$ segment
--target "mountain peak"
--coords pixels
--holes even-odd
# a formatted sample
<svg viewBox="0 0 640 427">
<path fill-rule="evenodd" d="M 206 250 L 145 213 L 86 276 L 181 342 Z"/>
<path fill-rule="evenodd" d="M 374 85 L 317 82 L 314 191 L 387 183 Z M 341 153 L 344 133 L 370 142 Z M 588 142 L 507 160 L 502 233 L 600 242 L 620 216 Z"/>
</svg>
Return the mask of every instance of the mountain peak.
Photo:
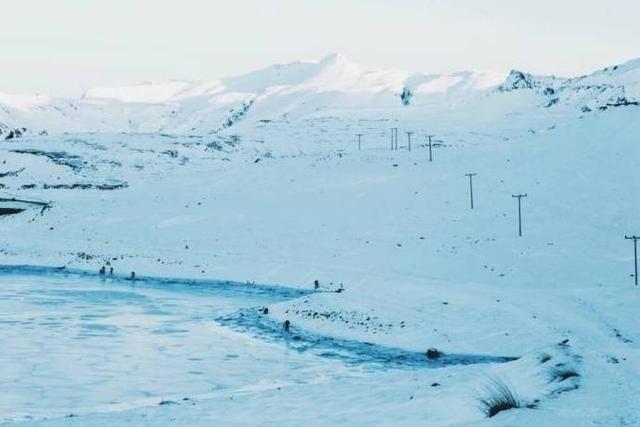
<svg viewBox="0 0 640 427">
<path fill-rule="evenodd" d="M 320 60 L 318 63 L 320 65 L 321 71 L 332 70 L 349 70 L 354 71 L 363 69 L 360 65 L 353 61 L 343 53 L 331 53 Z"/>
<path fill-rule="evenodd" d="M 329 54 L 322 58 L 319 62 L 322 64 L 335 64 L 343 62 L 350 63 L 352 62 L 346 55 L 340 52 L 334 52 Z"/>
</svg>

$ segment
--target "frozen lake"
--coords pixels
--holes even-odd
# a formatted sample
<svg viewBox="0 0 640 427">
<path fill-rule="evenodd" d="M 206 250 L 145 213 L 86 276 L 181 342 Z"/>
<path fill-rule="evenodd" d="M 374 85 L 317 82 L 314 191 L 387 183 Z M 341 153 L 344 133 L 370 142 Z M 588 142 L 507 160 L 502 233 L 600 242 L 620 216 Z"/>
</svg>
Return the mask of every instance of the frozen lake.
<svg viewBox="0 0 640 427">
<path fill-rule="evenodd" d="M 300 295 L 295 291 L 221 282 L 201 283 L 184 283 L 113 280 L 75 274 L 52 274 L 3 271 L 0 275 L 0 334 L 3 349 L 0 353 L 0 386 L 3 396 L 0 400 L 0 420 L 48 417 L 99 411 L 110 411 L 159 403 L 168 400 L 229 394 L 293 383 L 311 383 L 336 375 L 358 375 L 357 370 L 338 361 L 290 349 L 286 342 L 265 341 L 220 325 L 213 319 L 250 307 L 257 307 Z"/>
</svg>

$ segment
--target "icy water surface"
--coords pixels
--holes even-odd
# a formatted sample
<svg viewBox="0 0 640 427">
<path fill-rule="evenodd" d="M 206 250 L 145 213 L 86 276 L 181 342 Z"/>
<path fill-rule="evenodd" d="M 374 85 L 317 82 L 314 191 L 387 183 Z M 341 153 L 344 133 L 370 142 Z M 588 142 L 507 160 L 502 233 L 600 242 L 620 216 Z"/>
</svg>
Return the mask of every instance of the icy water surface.
<svg viewBox="0 0 640 427">
<path fill-rule="evenodd" d="M 323 336 L 293 327 L 290 332 L 283 332 L 280 323 L 263 314 L 260 307 L 305 295 L 309 292 L 285 288 L 226 282 L 139 278 L 135 281 L 45 268 L 0 266 L 0 340 L 4 348 L 0 352 L 0 421 L 63 416 L 91 412 L 120 410 L 193 398 L 223 396 L 292 384 L 316 383 L 339 376 L 359 376 L 371 370 L 407 368 L 432 368 L 463 364 L 508 362 L 511 357 L 464 354 L 445 354 L 432 361 L 422 352 Z"/>
<path fill-rule="evenodd" d="M 215 393 L 233 393 L 248 389 L 275 387 L 279 384 L 320 381 L 328 375 L 340 375 L 349 369 L 339 362 L 292 350 L 282 343 L 264 341 L 221 325 L 213 320 L 248 307 L 259 306 L 299 296 L 299 292 L 278 288 L 267 288 L 221 282 L 199 283 L 142 280 L 134 282 L 104 279 L 79 274 L 48 274 L 41 272 L 14 272 L 3 270 L 0 274 L 0 338 L 3 348 L 0 352 L 0 420 L 48 417 L 95 411 L 108 411 Z"/>
</svg>

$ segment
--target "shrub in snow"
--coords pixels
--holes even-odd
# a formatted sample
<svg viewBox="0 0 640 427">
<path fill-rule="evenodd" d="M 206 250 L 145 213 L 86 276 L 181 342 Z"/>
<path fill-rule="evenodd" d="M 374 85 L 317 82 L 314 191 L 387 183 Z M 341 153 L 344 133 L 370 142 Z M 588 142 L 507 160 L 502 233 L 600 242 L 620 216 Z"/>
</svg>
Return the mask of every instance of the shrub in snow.
<svg viewBox="0 0 640 427">
<path fill-rule="evenodd" d="M 563 364 L 558 364 L 552 368 L 549 372 L 549 377 L 551 382 L 555 381 L 560 382 L 564 381 L 570 378 L 579 377 L 579 374 L 575 368 L 567 366 Z"/>
<path fill-rule="evenodd" d="M 557 98 L 552 98 L 548 100 L 548 101 L 544 106 L 544 108 L 548 108 L 553 106 L 557 104 L 559 101 L 559 99 Z"/>
<path fill-rule="evenodd" d="M 519 408 L 523 406 L 521 401 L 513 389 L 503 381 L 497 378 L 494 378 L 485 389 L 482 396 L 478 399 L 480 403 L 480 407 L 487 417 L 492 417 L 503 411 L 515 408 Z"/>
<path fill-rule="evenodd" d="M 552 359 L 552 356 L 547 353 L 543 353 L 539 355 L 538 356 L 538 360 L 540 364 L 544 364 L 545 363 Z"/>
</svg>

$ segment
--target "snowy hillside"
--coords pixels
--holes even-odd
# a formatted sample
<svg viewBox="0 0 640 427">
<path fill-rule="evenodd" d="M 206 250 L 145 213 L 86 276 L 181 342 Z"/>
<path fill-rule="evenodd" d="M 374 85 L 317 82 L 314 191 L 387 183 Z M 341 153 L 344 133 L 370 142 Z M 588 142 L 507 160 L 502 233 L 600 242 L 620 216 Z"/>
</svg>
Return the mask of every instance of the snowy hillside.
<svg viewBox="0 0 640 427">
<path fill-rule="evenodd" d="M 281 120 L 333 113 L 336 110 L 365 108 L 382 117 L 387 112 L 375 113 L 376 110 L 384 110 L 406 104 L 414 110 L 444 103 L 455 107 L 501 83 L 505 77 L 489 73 L 463 72 L 444 75 L 438 74 L 410 73 L 392 70 L 371 70 L 363 68 L 337 53 L 317 62 L 300 62 L 273 66 L 236 77 L 206 82 L 191 82 L 175 81 L 123 87 L 100 87 L 89 90 L 79 99 L 60 99 L 37 96 L 0 95 L 0 122 L 10 126 L 24 126 L 35 131 L 46 130 L 50 132 L 77 131 L 157 131 L 175 133 L 207 133 L 234 126 L 245 118 L 252 123 L 262 120 Z"/>
<path fill-rule="evenodd" d="M 0 355 L 0 423 L 49 426 L 176 425 L 484 425 L 525 426 L 640 425 L 640 334 L 639 289 L 633 285 L 633 245 L 623 236 L 640 232 L 640 201 L 640 60 L 574 78 L 545 77 L 514 71 L 507 76 L 476 72 L 429 74 L 366 69 L 337 54 L 320 61 L 273 66 L 237 77 L 197 83 L 177 81 L 91 89 L 78 100 L 0 94 L 0 139 L 25 126 L 26 134 L 0 142 L 0 319 L 6 344 Z M 502 384 L 515 394 L 510 406 L 496 409 L 488 400 L 500 392 Z M 523 235 L 519 237 L 516 195 L 522 193 Z M 392 148 L 390 128 L 398 128 L 397 150 Z M 473 174 L 474 206 L 471 210 L 469 173 Z"/>
<path fill-rule="evenodd" d="M 273 66 L 236 77 L 204 82 L 173 81 L 118 87 L 99 87 L 89 90 L 79 99 L 64 99 L 35 95 L 0 95 L 0 123 L 10 127 L 25 127 L 36 133 L 44 130 L 53 133 L 70 131 L 83 132 L 103 131 L 121 132 L 213 133 L 228 128 L 264 121 L 294 120 L 327 115 L 358 115 L 365 109 L 367 118 L 385 118 L 390 114 L 401 116 L 437 114 L 445 108 L 449 115 L 459 114 L 463 117 L 471 109 L 499 109 L 506 101 L 511 109 L 532 109 L 551 108 L 569 111 L 573 115 L 600 109 L 637 104 L 640 97 L 640 61 L 634 61 L 577 78 L 540 77 L 513 70 L 508 76 L 479 72 L 462 72 L 447 74 L 410 73 L 394 70 L 365 69 L 341 55 L 335 54 L 316 62 L 299 62 Z M 508 95 L 517 91 L 517 97 Z"/>
</svg>

